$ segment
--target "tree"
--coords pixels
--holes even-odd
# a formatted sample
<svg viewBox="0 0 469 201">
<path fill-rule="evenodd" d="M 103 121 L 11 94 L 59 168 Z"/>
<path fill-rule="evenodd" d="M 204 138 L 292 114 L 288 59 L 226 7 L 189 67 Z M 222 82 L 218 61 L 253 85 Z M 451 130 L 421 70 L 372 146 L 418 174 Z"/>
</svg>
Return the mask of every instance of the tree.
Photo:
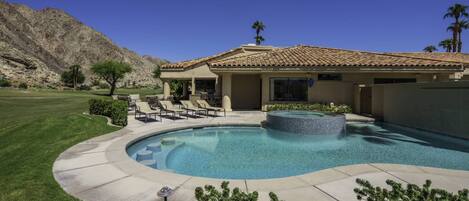
<svg viewBox="0 0 469 201">
<path fill-rule="evenodd" d="M 155 69 L 154 69 L 152 73 L 153 73 L 153 77 L 156 79 L 159 79 L 161 75 L 161 69 L 160 65 L 157 65 Z"/>
<path fill-rule="evenodd" d="M 437 49 L 435 46 L 431 45 L 428 46 L 423 49 L 424 52 L 429 52 L 430 53 L 438 50 Z"/>
<path fill-rule="evenodd" d="M 447 51 L 445 52 L 451 52 L 452 50 L 452 40 L 450 39 L 446 39 L 442 41 L 441 41 L 438 46 L 443 48 Z"/>
<path fill-rule="evenodd" d="M 264 31 L 265 27 L 265 25 L 260 21 L 258 20 L 253 23 L 252 28 L 256 30 L 256 36 L 254 38 L 256 41 L 256 45 L 260 45 L 265 39 L 260 35 L 261 31 Z"/>
<path fill-rule="evenodd" d="M 450 30 L 453 32 L 452 43 L 452 51 L 455 52 L 458 50 L 458 33 L 460 18 L 463 17 L 468 17 L 469 15 L 466 10 L 468 7 L 464 5 L 460 4 L 454 4 L 454 5 L 448 8 L 447 12 L 444 16 L 444 18 L 454 18 L 455 20 L 453 24 L 454 26 L 450 29 L 449 27 L 448 30 Z"/>
<path fill-rule="evenodd" d="M 11 85 L 11 84 L 7 78 L 0 74 L 0 87 L 10 87 Z"/>
<path fill-rule="evenodd" d="M 462 34 L 463 30 L 465 30 L 469 28 L 469 22 L 465 20 L 463 20 L 459 22 L 457 26 L 458 27 L 457 32 L 458 30 L 458 47 L 457 52 L 461 52 L 462 50 Z"/>
<path fill-rule="evenodd" d="M 94 73 L 102 79 L 104 79 L 110 86 L 110 91 L 109 95 L 111 96 L 113 95 L 116 88 L 116 85 L 119 80 L 120 79 L 124 78 L 125 74 L 131 72 L 132 70 L 131 66 L 128 64 L 123 62 L 111 61 L 103 61 L 105 62 L 100 62 L 93 65 L 91 69 Z"/>
<path fill-rule="evenodd" d="M 76 90 L 77 85 L 80 84 L 84 83 L 85 79 L 85 77 L 81 70 L 81 66 L 79 65 L 73 65 L 69 67 L 69 71 L 66 71 L 62 73 L 61 78 L 62 82 L 67 86 L 71 86 Z"/>
</svg>

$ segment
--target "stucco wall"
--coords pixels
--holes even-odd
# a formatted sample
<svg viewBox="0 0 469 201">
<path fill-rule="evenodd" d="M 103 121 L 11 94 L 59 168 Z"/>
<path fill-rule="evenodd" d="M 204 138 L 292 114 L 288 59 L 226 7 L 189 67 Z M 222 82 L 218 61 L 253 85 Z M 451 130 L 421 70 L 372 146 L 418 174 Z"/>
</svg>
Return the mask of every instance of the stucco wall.
<svg viewBox="0 0 469 201">
<path fill-rule="evenodd" d="M 458 82 L 424 83 L 401 84 L 381 85 L 374 86 L 373 95 L 373 111 L 374 115 L 382 117 L 383 121 L 402 125 L 446 134 L 458 137 L 469 139 L 469 81 L 460 81 Z M 382 98 L 374 98 L 377 93 Z"/>
<path fill-rule="evenodd" d="M 261 83 L 260 75 L 256 74 L 236 74 L 232 76 L 232 95 L 231 100 L 233 109 L 260 109 L 261 105 Z"/>
<path fill-rule="evenodd" d="M 354 88 L 352 82 L 336 81 L 316 81 L 314 85 L 308 89 L 308 98 L 309 102 L 313 102 L 326 103 L 334 102 L 336 104 L 346 104 L 352 106 L 354 102 Z"/>
</svg>

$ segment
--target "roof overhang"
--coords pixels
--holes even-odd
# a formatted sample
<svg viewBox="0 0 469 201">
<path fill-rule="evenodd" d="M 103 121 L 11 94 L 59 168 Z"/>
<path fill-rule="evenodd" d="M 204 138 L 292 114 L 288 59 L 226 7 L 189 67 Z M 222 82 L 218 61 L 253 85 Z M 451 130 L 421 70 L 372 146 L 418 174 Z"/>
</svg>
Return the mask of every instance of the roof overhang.
<svg viewBox="0 0 469 201">
<path fill-rule="evenodd" d="M 232 67 L 222 67 L 218 66 L 216 67 L 210 66 L 210 70 L 215 73 L 232 72 L 230 73 L 241 72 L 303 72 L 310 72 L 312 73 L 317 72 L 352 73 L 374 73 L 379 72 L 394 73 L 398 72 L 399 73 L 449 73 L 464 72 L 464 67 L 460 65 L 458 66 L 451 66 L 442 68 L 440 67 L 418 66 L 383 66 L 379 67 L 369 66 L 352 66 L 354 67 L 346 66 L 348 67 L 340 66 L 330 66 L 300 67 L 302 66 L 294 67 Z"/>
</svg>

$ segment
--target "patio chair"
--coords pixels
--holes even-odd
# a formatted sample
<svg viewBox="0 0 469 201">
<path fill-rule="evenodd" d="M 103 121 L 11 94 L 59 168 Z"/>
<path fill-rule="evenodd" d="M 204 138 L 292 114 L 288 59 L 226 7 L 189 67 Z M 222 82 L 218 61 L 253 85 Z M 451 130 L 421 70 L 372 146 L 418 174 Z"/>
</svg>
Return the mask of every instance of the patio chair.
<svg viewBox="0 0 469 201">
<path fill-rule="evenodd" d="M 196 101 L 200 108 L 203 108 L 208 110 L 209 111 L 214 111 L 214 115 L 217 116 L 217 112 L 222 112 L 223 110 L 225 118 L 226 116 L 226 110 L 224 108 L 218 107 L 214 107 L 209 104 L 206 100 L 196 100 Z"/>
<path fill-rule="evenodd" d="M 158 108 L 158 100 L 161 100 L 157 97 L 159 96 L 153 95 L 149 95 L 147 96 L 146 97 L 146 102 L 148 102 L 148 104 L 149 104 L 151 108 Z"/>
<path fill-rule="evenodd" d="M 135 118 L 141 114 L 145 115 L 145 122 L 147 122 L 148 118 L 152 116 L 153 114 L 155 117 L 155 121 L 158 115 L 159 117 L 160 115 L 160 122 L 162 122 L 161 114 L 161 110 L 152 110 L 147 102 L 136 102 L 135 105 Z"/>
<path fill-rule="evenodd" d="M 176 114 L 180 116 L 185 110 L 174 107 L 174 106 L 171 101 L 168 101 L 160 100 L 159 103 L 162 110 L 163 111 L 166 113 L 172 113 L 174 118 L 176 115 Z M 188 119 L 188 115 L 186 115 L 187 120 Z"/>
<path fill-rule="evenodd" d="M 138 94 L 131 94 L 128 96 L 129 100 L 129 106 L 131 106 L 135 107 L 137 102 L 138 102 L 142 101 L 140 99 L 140 95 Z"/>
<path fill-rule="evenodd" d="M 180 101 L 183 106 L 183 110 L 184 109 L 188 111 L 192 111 L 194 113 L 192 114 L 203 113 L 207 116 L 208 116 L 208 110 L 206 109 L 194 106 L 192 102 L 188 100 L 182 100 Z"/>
</svg>

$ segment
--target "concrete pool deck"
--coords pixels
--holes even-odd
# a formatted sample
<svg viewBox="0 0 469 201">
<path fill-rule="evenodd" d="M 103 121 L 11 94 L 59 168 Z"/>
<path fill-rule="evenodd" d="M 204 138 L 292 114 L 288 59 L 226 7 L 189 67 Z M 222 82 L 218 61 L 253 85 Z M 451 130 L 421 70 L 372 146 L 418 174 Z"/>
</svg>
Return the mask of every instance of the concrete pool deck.
<svg viewBox="0 0 469 201">
<path fill-rule="evenodd" d="M 65 191 L 73 196 L 83 200 L 163 200 L 156 197 L 157 191 L 164 186 L 169 186 L 176 190 L 173 196 L 168 199 L 178 201 L 194 200 L 194 188 L 210 184 L 218 187 L 223 180 L 182 175 L 153 169 L 140 164 L 129 157 L 126 152 L 126 146 L 130 143 L 155 133 L 190 127 L 217 125 L 259 125 L 261 121 L 265 120 L 265 114 L 261 112 L 230 112 L 226 117 L 172 120 L 164 119 L 163 123 L 159 122 L 144 123 L 129 116 L 129 125 L 121 130 L 87 140 L 68 149 L 59 156 L 53 166 L 53 173 L 55 178 Z M 243 191 L 259 191 L 260 200 L 269 200 L 268 192 L 275 192 L 281 200 L 292 201 L 331 200 L 356 200 L 353 190 L 357 186 L 355 179 L 360 178 L 369 180 L 374 185 L 385 186 L 385 180 L 390 179 L 404 183 L 423 184 L 427 178 L 433 181 L 432 186 L 436 188 L 442 188 L 455 192 L 463 188 L 469 188 L 469 171 L 456 170 L 396 164 L 359 164 L 332 168 L 301 175 L 276 179 L 246 180 L 228 180 L 231 188 L 238 187 Z M 349 116 L 348 120 L 352 119 L 366 121 L 371 120 L 357 116 Z"/>
</svg>

